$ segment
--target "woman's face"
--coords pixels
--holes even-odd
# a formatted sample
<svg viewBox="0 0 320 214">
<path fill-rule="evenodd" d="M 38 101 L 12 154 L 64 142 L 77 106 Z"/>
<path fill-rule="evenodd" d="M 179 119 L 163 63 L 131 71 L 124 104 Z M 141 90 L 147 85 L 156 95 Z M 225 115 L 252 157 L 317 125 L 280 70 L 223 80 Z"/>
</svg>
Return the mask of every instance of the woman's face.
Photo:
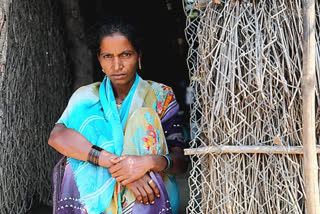
<svg viewBox="0 0 320 214">
<path fill-rule="evenodd" d="M 106 74 L 111 81 L 113 85 L 123 86 L 128 85 L 132 85 L 135 79 L 135 75 L 140 57 L 128 39 L 123 35 L 119 33 L 115 33 L 111 35 L 105 37 L 101 41 L 100 48 L 100 52 L 98 56 L 99 61 L 104 73 Z"/>
</svg>

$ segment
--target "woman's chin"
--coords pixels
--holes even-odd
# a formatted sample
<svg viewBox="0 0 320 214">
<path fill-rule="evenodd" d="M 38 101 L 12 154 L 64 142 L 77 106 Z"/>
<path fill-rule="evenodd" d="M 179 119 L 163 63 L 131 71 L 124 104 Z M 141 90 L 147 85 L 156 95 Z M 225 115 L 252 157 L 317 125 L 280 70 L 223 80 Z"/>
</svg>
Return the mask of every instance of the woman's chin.
<svg viewBox="0 0 320 214">
<path fill-rule="evenodd" d="M 120 75 L 118 76 L 112 76 L 110 79 L 113 85 L 124 86 L 132 85 L 134 81 L 134 79 L 128 79 L 128 76 L 126 75 Z"/>
<path fill-rule="evenodd" d="M 111 81 L 113 85 L 122 86 L 127 86 L 129 82 L 127 79 L 111 79 Z"/>
</svg>

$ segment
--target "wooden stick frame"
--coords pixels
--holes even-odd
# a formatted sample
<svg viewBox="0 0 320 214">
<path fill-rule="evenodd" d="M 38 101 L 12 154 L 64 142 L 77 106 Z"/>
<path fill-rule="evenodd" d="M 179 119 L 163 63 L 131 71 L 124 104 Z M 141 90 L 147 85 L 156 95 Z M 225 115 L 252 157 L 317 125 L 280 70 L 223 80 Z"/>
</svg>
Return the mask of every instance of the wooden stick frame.
<svg viewBox="0 0 320 214">
<path fill-rule="evenodd" d="M 292 146 L 288 147 L 282 146 L 233 146 L 223 145 L 225 146 L 220 146 L 202 147 L 190 149 L 184 149 L 184 154 L 187 155 L 199 155 L 211 153 L 212 154 L 236 154 L 240 153 L 251 154 L 288 154 L 299 155 L 303 155 L 303 147 L 301 146 Z M 320 155 L 320 146 L 316 146 L 316 153 Z"/>
</svg>

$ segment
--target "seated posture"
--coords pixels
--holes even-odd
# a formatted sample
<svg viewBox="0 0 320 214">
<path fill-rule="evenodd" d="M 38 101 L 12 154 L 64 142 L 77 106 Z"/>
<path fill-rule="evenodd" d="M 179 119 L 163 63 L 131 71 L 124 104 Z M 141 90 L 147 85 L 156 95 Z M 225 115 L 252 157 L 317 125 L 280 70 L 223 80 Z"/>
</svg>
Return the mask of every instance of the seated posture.
<svg viewBox="0 0 320 214">
<path fill-rule="evenodd" d="M 116 18 L 103 24 L 98 32 L 97 51 L 97 56 L 105 76 L 102 82 L 96 82 L 79 88 L 72 95 L 64 112 L 53 128 L 48 141 L 50 145 L 67 159 L 61 183 L 53 185 L 59 185 L 54 209 L 56 213 L 77 213 L 81 214 L 120 213 L 178 213 L 179 203 L 179 191 L 174 175 L 187 172 L 188 162 L 183 153 L 185 146 L 182 127 L 180 123 L 179 107 L 171 87 L 151 80 L 144 80 L 136 73 L 141 67 L 141 61 L 142 53 L 140 40 L 134 26 L 120 18 Z"/>
</svg>

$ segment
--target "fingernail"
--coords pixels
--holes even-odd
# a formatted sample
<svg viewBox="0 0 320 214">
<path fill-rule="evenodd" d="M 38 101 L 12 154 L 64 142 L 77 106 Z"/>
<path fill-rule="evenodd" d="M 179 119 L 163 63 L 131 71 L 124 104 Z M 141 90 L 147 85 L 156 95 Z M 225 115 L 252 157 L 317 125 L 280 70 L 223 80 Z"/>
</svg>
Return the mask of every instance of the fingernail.
<svg viewBox="0 0 320 214">
<path fill-rule="evenodd" d="M 159 198 L 161 196 L 159 195 L 155 195 Z"/>
<path fill-rule="evenodd" d="M 143 203 L 143 201 L 140 201 L 140 203 Z"/>
<path fill-rule="evenodd" d="M 147 205 L 150 203 L 146 202 L 146 206 Z"/>
<path fill-rule="evenodd" d="M 151 204 L 154 204 L 154 201 L 151 201 Z"/>
</svg>

